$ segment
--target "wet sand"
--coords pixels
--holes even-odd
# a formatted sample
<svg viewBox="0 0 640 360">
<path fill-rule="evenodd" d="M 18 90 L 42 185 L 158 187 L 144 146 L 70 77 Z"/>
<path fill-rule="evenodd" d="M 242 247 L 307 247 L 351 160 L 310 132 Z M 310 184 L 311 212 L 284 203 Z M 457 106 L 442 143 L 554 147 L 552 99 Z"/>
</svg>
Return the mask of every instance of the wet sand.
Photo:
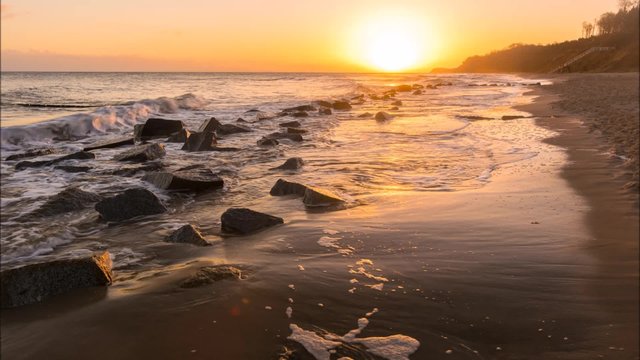
<svg viewBox="0 0 640 360">
<path fill-rule="evenodd" d="M 2 311 L 2 357 L 14 359 L 40 358 L 61 359 L 90 356 L 97 359 L 181 358 L 204 359 L 270 359 L 295 349 L 292 359 L 311 357 L 298 344 L 284 339 L 290 335 L 289 325 L 342 335 L 357 327 L 357 319 L 377 308 L 361 336 L 409 335 L 421 342 L 411 359 L 629 359 L 638 358 L 638 212 L 632 196 L 622 188 L 628 179 L 612 176 L 617 164 L 604 151 L 608 146 L 588 132 L 578 119 L 549 106 L 555 95 L 543 88 L 536 103 L 521 109 L 538 116 L 564 116 L 536 118 L 538 125 L 557 132 L 534 158 L 498 168 L 485 188 L 454 192 L 386 192 L 368 197 L 365 205 L 338 212 L 308 213 L 296 199 L 259 198 L 251 207 L 285 215 L 286 225 L 243 238 L 228 238 L 207 250 L 183 247 L 166 248 L 161 256 L 167 264 L 164 270 L 119 276 L 111 289 L 93 289 L 62 296 L 42 304 Z M 196 289 L 180 289 L 177 284 L 201 265 L 229 262 L 246 268 L 248 279 L 241 281 L 226 280 Z M 349 256 L 318 245 L 317 240 L 326 235 L 334 236 L 340 249 L 353 248 Z M 332 357 L 377 358 L 361 348 L 344 348 Z M 370 274 L 388 279 L 385 283 L 351 272 L 363 258 L 373 263 L 362 267 Z M 365 286 L 383 283 L 382 292 Z M 284 313 L 289 305 L 294 310 L 290 320 Z"/>
</svg>

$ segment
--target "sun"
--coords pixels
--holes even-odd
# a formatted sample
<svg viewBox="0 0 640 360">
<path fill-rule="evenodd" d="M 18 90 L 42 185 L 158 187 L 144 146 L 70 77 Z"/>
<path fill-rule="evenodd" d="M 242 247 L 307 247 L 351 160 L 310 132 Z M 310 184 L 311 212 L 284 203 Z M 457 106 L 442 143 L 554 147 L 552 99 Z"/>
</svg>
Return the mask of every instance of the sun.
<svg viewBox="0 0 640 360">
<path fill-rule="evenodd" d="M 426 21 L 411 14 L 392 14 L 385 12 L 363 19 L 352 31 L 352 37 L 349 46 L 351 60 L 362 65 L 379 71 L 392 72 L 400 72 L 413 69 L 425 64 L 434 54 L 434 41 L 426 25 Z"/>
</svg>

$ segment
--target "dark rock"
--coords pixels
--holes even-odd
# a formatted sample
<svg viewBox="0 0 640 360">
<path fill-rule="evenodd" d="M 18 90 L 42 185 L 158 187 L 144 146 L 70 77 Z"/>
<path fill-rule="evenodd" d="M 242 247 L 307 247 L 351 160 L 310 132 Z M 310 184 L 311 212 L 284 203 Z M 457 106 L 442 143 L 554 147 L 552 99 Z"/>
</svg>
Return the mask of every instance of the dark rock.
<svg viewBox="0 0 640 360">
<path fill-rule="evenodd" d="M 251 132 L 252 130 L 246 127 L 232 124 L 221 124 L 216 130 L 216 134 L 219 135 L 228 135 L 240 133 L 244 133 Z"/>
<path fill-rule="evenodd" d="M 279 144 L 279 142 L 275 139 L 267 138 L 263 137 L 257 141 L 257 145 L 260 146 L 275 146 Z"/>
<path fill-rule="evenodd" d="M 413 90 L 413 89 L 411 85 L 399 85 L 395 87 L 395 90 L 399 92 L 409 92 Z"/>
<path fill-rule="evenodd" d="M 177 171 L 172 173 L 168 172 L 160 172 L 150 173 L 144 176 L 143 180 L 151 183 L 158 188 L 168 190 L 180 190 L 199 191 L 222 188 L 224 183 L 222 179 L 216 175 L 209 169 L 193 169 L 191 170 L 187 170 Z"/>
<path fill-rule="evenodd" d="M 236 118 L 236 122 L 243 123 L 249 123 L 248 121 L 240 117 L 237 120 Z"/>
<path fill-rule="evenodd" d="M 127 138 L 122 138 L 103 141 L 94 143 L 88 146 L 83 149 L 84 151 L 88 151 L 105 148 L 112 148 L 129 145 L 134 145 L 134 137 L 125 137 Z"/>
<path fill-rule="evenodd" d="M 502 120 L 511 120 L 523 118 L 526 118 L 526 116 L 514 115 L 506 115 L 501 117 Z"/>
<path fill-rule="evenodd" d="M 324 115 L 330 115 L 332 114 L 332 110 L 329 108 L 320 108 L 319 110 L 319 114 Z"/>
<path fill-rule="evenodd" d="M 4 160 L 9 161 L 10 161 L 30 158 L 47 155 L 53 154 L 54 150 L 50 148 L 45 148 L 43 149 L 35 149 L 27 150 L 26 152 L 22 153 L 14 154 L 9 156 Z"/>
<path fill-rule="evenodd" d="M 186 142 L 189 137 L 191 136 L 191 132 L 188 129 L 184 128 L 179 131 L 175 133 L 170 135 L 166 141 L 168 142 L 177 143 L 182 143 Z"/>
<path fill-rule="evenodd" d="M 169 236 L 166 239 L 167 242 L 180 243 L 186 243 L 195 245 L 200 246 L 208 246 L 210 245 L 204 238 L 198 230 L 192 225 L 188 224 L 181 227 L 175 231 Z"/>
<path fill-rule="evenodd" d="M 275 132 L 266 136 L 265 138 L 270 139 L 287 139 L 292 141 L 299 142 L 303 141 L 303 137 L 299 134 L 295 134 L 279 132 Z"/>
<path fill-rule="evenodd" d="M 305 192 L 307 188 L 305 185 L 298 183 L 294 182 L 290 182 L 279 178 L 270 191 L 270 196 L 284 196 L 291 195 L 304 196 Z"/>
<path fill-rule="evenodd" d="M 419 95 L 423 94 L 423 91 L 419 89 L 416 90 L 411 94 L 415 95 Z"/>
<path fill-rule="evenodd" d="M 3 308 L 15 307 L 39 302 L 45 299 L 77 289 L 98 286 L 105 286 L 111 284 L 112 280 L 110 253 L 106 252 L 85 258 L 60 260 L 28 265 L 2 271 L 0 275 L 0 300 Z"/>
<path fill-rule="evenodd" d="M 103 199 L 95 205 L 95 209 L 99 212 L 103 220 L 110 221 L 120 221 L 125 220 L 139 216 L 152 215 L 163 213 L 167 210 L 157 197 L 150 191 L 143 188 L 133 188 L 125 191 L 121 194 L 111 197 Z"/>
<path fill-rule="evenodd" d="M 394 107 L 390 107 L 389 110 L 396 111 L 400 109 L 396 106 L 392 106 Z"/>
<path fill-rule="evenodd" d="M 412 87 L 412 89 L 416 90 L 423 89 L 424 87 L 423 85 L 419 84 L 413 84 Z"/>
<path fill-rule="evenodd" d="M 488 117 L 472 115 L 459 115 L 458 117 L 465 119 L 472 120 L 490 120 L 493 118 Z"/>
<path fill-rule="evenodd" d="M 370 94 L 369 97 L 373 100 L 380 100 L 380 97 L 376 94 Z"/>
<path fill-rule="evenodd" d="M 22 161 L 16 164 L 15 167 L 16 170 L 21 170 L 25 168 L 34 167 L 50 166 L 67 160 L 78 160 L 95 159 L 95 154 L 89 152 L 81 151 L 50 160 L 40 161 Z"/>
<path fill-rule="evenodd" d="M 373 116 L 374 115 L 368 112 L 364 112 L 366 113 L 359 114 L 358 117 L 359 118 L 368 118 Z"/>
<path fill-rule="evenodd" d="M 393 98 L 393 95 L 386 94 L 381 98 L 384 100 L 388 100 Z"/>
<path fill-rule="evenodd" d="M 162 137 L 167 137 L 179 131 L 184 128 L 183 122 L 179 120 L 173 120 L 157 118 L 149 118 L 141 127 L 134 127 L 134 138 L 141 140 L 147 140 Z"/>
<path fill-rule="evenodd" d="M 260 112 L 256 113 L 256 120 L 259 121 L 271 119 L 276 117 L 275 115 L 264 112 Z"/>
<path fill-rule="evenodd" d="M 284 109 L 283 108 L 283 112 L 298 112 L 315 111 L 316 109 L 314 106 L 310 105 L 302 105 L 300 106 L 292 107 Z"/>
<path fill-rule="evenodd" d="M 392 102 L 391 105 L 400 106 L 404 105 L 403 104 L 401 100 L 396 100 Z"/>
<path fill-rule="evenodd" d="M 361 95 L 354 96 L 350 99 L 353 100 L 363 100 L 365 95 L 363 94 L 359 94 Z"/>
<path fill-rule="evenodd" d="M 383 93 L 384 95 L 388 95 L 392 97 L 397 95 L 397 90 L 393 89 L 389 89 L 391 90 L 388 90 Z"/>
<path fill-rule="evenodd" d="M 307 112 L 303 111 L 298 111 L 300 112 L 296 112 L 291 115 L 291 116 L 296 117 L 307 117 L 310 115 Z"/>
<path fill-rule="evenodd" d="M 196 273 L 183 281 L 179 286 L 183 288 L 193 288 L 211 284 L 225 279 L 236 279 L 241 280 L 246 278 L 241 269 L 228 265 L 218 265 L 214 266 L 201 267 Z"/>
<path fill-rule="evenodd" d="M 51 197 L 39 208 L 29 214 L 29 216 L 43 217 L 48 216 L 52 216 L 79 210 L 86 208 L 102 199 L 102 197 L 94 193 L 84 191 L 76 187 L 70 187 Z"/>
<path fill-rule="evenodd" d="M 185 142 L 182 149 L 190 152 L 199 151 L 210 151 L 214 147 L 217 142 L 216 138 L 213 132 L 195 132 L 190 135 Z"/>
<path fill-rule="evenodd" d="M 322 107 L 329 108 L 331 108 L 333 106 L 331 102 L 326 101 L 322 100 L 319 100 L 315 102 L 315 103 Z"/>
<path fill-rule="evenodd" d="M 297 170 L 301 168 L 303 166 L 304 162 L 302 158 L 298 157 L 288 158 L 282 165 L 272 168 L 272 170 Z"/>
<path fill-rule="evenodd" d="M 375 119 L 378 121 L 387 121 L 392 119 L 392 116 L 389 114 L 385 112 L 378 112 L 377 114 L 376 112 Z"/>
<path fill-rule="evenodd" d="M 155 171 L 159 170 L 163 168 L 163 164 L 159 162 L 152 162 L 141 166 L 131 167 L 122 167 L 116 170 L 104 174 L 112 175 L 130 177 L 141 171 L 147 172 L 151 171 Z"/>
<path fill-rule="evenodd" d="M 284 122 L 279 124 L 280 127 L 295 128 L 299 127 L 301 126 L 300 122 L 296 121 L 291 121 L 289 122 Z"/>
<path fill-rule="evenodd" d="M 307 186 L 304 194 L 303 201 L 304 205 L 308 207 L 325 207 L 341 205 L 347 202 L 337 195 L 327 190 L 314 187 Z"/>
<path fill-rule="evenodd" d="M 215 117 L 211 117 L 211 118 L 204 121 L 198 129 L 198 132 L 202 133 L 211 132 L 215 132 L 215 131 L 218 127 L 222 125 Z"/>
<path fill-rule="evenodd" d="M 256 109 L 251 109 L 246 111 L 245 112 L 245 113 L 249 113 L 260 112 L 260 110 Z"/>
<path fill-rule="evenodd" d="M 287 132 L 287 133 L 292 134 L 303 134 L 308 132 L 307 130 L 296 128 L 286 128 Z"/>
<path fill-rule="evenodd" d="M 152 143 L 152 144 L 141 145 L 134 148 L 121 153 L 114 156 L 113 159 L 117 161 L 144 162 L 146 161 L 155 160 L 164 157 L 166 153 L 163 144 Z"/>
<path fill-rule="evenodd" d="M 349 110 L 352 108 L 348 101 L 343 101 L 337 100 L 339 101 L 334 101 L 332 105 L 333 109 L 338 110 Z"/>
<path fill-rule="evenodd" d="M 54 169 L 65 171 L 71 173 L 76 173 L 87 172 L 92 169 L 92 167 L 84 166 L 72 166 L 58 165 L 60 166 L 55 166 Z"/>
<path fill-rule="evenodd" d="M 232 147 L 223 147 L 213 146 L 215 147 L 210 147 L 212 148 L 208 151 L 228 152 L 240 151 L 241 150 L 240 148 Z"/>
<path fill-rule="evenodd" d="M 221 218 L 222 230 L 228 233 L 247 234 L 252 233 L 265 228 L 284 223 L 282 218 L 255 211 L 245 208 L 229 208 L 222 214 Z"/>
</svg>

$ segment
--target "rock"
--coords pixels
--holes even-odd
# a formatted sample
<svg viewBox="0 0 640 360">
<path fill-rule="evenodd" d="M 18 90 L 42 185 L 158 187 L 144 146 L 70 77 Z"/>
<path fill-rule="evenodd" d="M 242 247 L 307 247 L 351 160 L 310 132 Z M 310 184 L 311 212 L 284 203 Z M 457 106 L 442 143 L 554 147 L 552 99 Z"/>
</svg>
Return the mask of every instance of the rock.
<svg viewBox="0 0 640 360">
<path fill-rule="evenodd" d="M 228 233 L 247 234 L 252 233 L 265 228 L 284 223 L 282 218 L 258 212 L 245 208 L 229 208 L 222 214 L 221 218 L 222 230 Z"/>
<path fill-rule="evenodd" d="M 416 90 L 423 89 L 424 87 L 423 85 L 419 84 L 413 84 L 412 87 L 412 89 Z"/>
<path fill-rule="evenodd" d="M 116 155 L 112 159 L 118 161 L 143 162 L 158 159 L 164 157 L 166 153 L 163 144 L 151 143 L 153 144 L 148 144 L 139 146 Z"/>
<path fill-rule="evenodd" d="M 380 97 L 376 94 L 370 94 L 369 97 L 373 100 L 380 100 Z"/>
<path fill-rule="evenodd" d="M 203 122 L 199 127 L 197 132 L 202 133 L 211 132 L 215 132 L 215 131 L 218 127 L 222 125 L 215 117 L 211 117 Z"/>
<path fill-rule="evenodd" d="M 50 148 L 45 148 L 43 149 L 34 149 L 28 150 L 25 152 L 11 155 L 6 158 L 5 161 L 10 161 L 30 158 L 47 155 L 53 154 L 54 150 Z"/>
<path fill-rule="evenodd" d="M 280 132 L 275 132 L 265 136 L 265 138 L 270 139 L 287 139 L 296 142 L 301 142 L 303 141 L 303 137 L 299 134 L 286 133 Z"/>
<path fill-rule="evenodd" d="M 350 99 L 353 100 L 363 100 L 365 95 L 363 94 L 361 94 L 359 95 L 354 96 Z"/>
<path fill-rule="evenodd" d="M 210 151 L 214 147 L 217 142 L 216 138 L 213 132 L 200 132 L 192 133 L 187 139 L 181 149 L 189 152 L 200 151 Z"/>
<path fill-rule="evenodd" d="M 210 245 L 204 238 L 198 230 L 192 224 L 188 224 L 179 228 L 166 238 L 166 242 L 181 243 L 186 243 L 195 245 L 200 246 L 208 246 Z"/>
<path fill-rule="evenodd" d="M 376 112 L 375 119 L 378 121 L 387 121 L 392 119 L 392 116 L 389 114 L 385 112 L 378 112 L 377 114 Z"/>
<path fill-rule="evenodd" d="M 331 102 L 326 101 L 322 100 L 319 100 L 315 102 L 315 103 L 322 107 L 329 108 L 331 108 L 333 106 Z"/>
<path fill-rule="evenodd" d="M 29 216 L 44 217 L 58 215 L 70 212 L 84 209 L 97 202 L 103 199 L 102 197 L 94 193 L 84 191 L 76 187 L 69 187 L 51 197 L 40 207 L 29 214 Z"/>
<path fill-rule="evenodd" d="M 307 117 L 310 115 L 307 112 L 303 111 L 298 111 L 300 112 L 296 112 L 291 115 L 294 117 Z"/>
<path fill-rule="evenodd" d="M 283 112 L 298 112 L 315 111 L 316 109 L 314 106 L 310 105 L 302 105 L 300 106 L 292 107 L 284 109 L 283 108 Z"/>
<path fill-rule="evenodd" d="M 110 175 L 123 176 L 127 177 L 132 176 L 141 171 L 147 172 L 151 171 L 155 171 L 159 170 L 163 168 L 163 164 L 159 162 L 152 162 L 141 166 L 133 167 L 122 167 L 116 170 L 109 172 L 104 173 Z"/>
<path fill-rule="evenodd" d="M 302 158 L 298 157 L 288 158 L 282 165 L 272 168 L 272 170 L 297 170 L 301 168 L 303 166 L 304 162 Z"/>
<path fill-rule="evenodd" d="M 388 100 L 393 98 L 393 95 L 386 94 L 381 98 L 384 100 Z"/>
<path fill-rule="evenodd" d="M 324 108 L 324 107 L 319 109 L 319 114 L 324 115 L 330 115 L 332 114 L 332 110 L 329 108 Z"/>
<path fill-rule="evenodd" d="M 236 122 L 243 123 L 249 123 L 248 121 L 240 117 L 237 120 L 236 118 Z"/>
<path fill-rule="evenodd" d="M 147 140 L 162 137 L 167 137 L 179 131 L 184 128 L 183 122 L 179 120 L 173 120 L 157 118 L 150 118 L 141 126 L 134 126 L 134 138 L 140 140 Z"/>
<path fill-rule="evenodd" d="M 223 147 L 213 146 L 215 147 L 210 147 L 212 148 L 208 151 L 228 152 L 238 151 L 242 150 L 240 148 L 232 147 Z"/>
<path fill-rule="evenodd" d="M 95 154 L 89 152 L 81 151 L 50 160 L 40 161 L 24 161 L 18 162 L 15 166 L 15 170 L 21 170 L 25 168 L 32 167 L 36 167 L 49 166 L 68 160 L 78 160 L 95 159 Z"/>
<path fill-rule="evenodd" d="M 134 145 L 134 137 L 124 137 L 126 138 L 121 138 L 103 141 L 97 142 L 90 145 L 84 148 L 83 151 L 89 151 L 99 149 L 108 148 L 112 148 L 129 145 Z"/>
<path fill-rule="evenodd" d="M 339 101 L 334 101 L 332 105 L 332 108 L 336 110 L 349 110 L 352 108 L 348 101 L 343 101 L 337 100 Z"/>
<path fill-rule="evenodd" d="M 325 207 L 341 205 L 347 202 L 337 195 L 327 190 L 314 187 L 307 186 L 304 194 L 303 201 L 304 205 L 308 207 Z"/>
<path fill-rule="evenodd" d="M 419 95 L 423 94 L 423 91 L 419 89 L 416 90 L 411 94 L 415 95 Z"/>
<path fill-rule="evenodd" d="M 87 172 L 92 169 L 92 167 L 84 166 L 72 166 L 58 165 L 60 166 L 55 166 L 54 169 L 65 171 L 71 173 L 76 173 Z"/>
<path fill-rule="evenodd" d="M 278 179 L 270 191 L 270 196 L 284 196 L 291 195 L 304 196 L 307 186 L 299 183 L 294 182 L 290 182 L 283 179 Z"/>
<path fill-rule="evenodd" d="M 175 143 L 182 143 L 186 142 L 189 137 L 191 136 L 191 132 L 188 129 L 184 128 L 179 131 L 175 133 L 170 135 L 166 141 L 168 142 Z"/>
<path fill-rule="evenodd" d="M 396 100 L 392 102 L 391 105 L 398 106 L 402 106 L 403 104 L 401 100 Z"/>
<path fill-rule="evenodd" d="M 526 116 L 514 115 L 506 115 L 501 117 L 502 120 L 511 120 L 523 118 L 526 118 Z"/>
<path fill-rule="evenodd" d="M 193 288 L 211 284 L 218 281 L 232 278 L 240 280 L 247 278 L 243 274 L 242 270 L 236 267 L 228 265 L 218 265 L 214 266 L 201 267 L 196 273 L 183 281 L 179 286 L 183 288 Z"/>
<path fill-rule="evenodd" d="M 400 109 L 396 106 L 392 106 L 394 107 L 390 107 L 389 110 L 394 111 L 396 111 Z"/>
<path fill-rule="evenodd" d="M 399 85 L 395 87 L 395 90 L 399 92 L 409 92 L 413 90 L 413 89 L 411 85 Z"/>
<path fill-rule="evenodd" d="M 271 119 L 277 116 L 275 116 L 275 115 L 263 112 L 259 112 L 257 113 L 256 114 L 256 120 L 259 121 Z"/>
<path fill-rule="evenodd" d="M 360 114 L 356 117 L 361 118 L 368 118 L 373 116 L 374 115 L 368 112 L 366 112 L 361 114 Z"/>
<path fill-rule="evenodd" d="M 470 120 L 490 120 L 493 118 L 489 117 L 480 116 L 472 115 L 459 115 L 458 117 Z"/>
<path fill-rule="evenodd" d="M 295 128 L 286 128 L 288 134 L 302 134 L 307 133 L 307 130 Z"/>
<path fill-rule="evenodd" d="M 89 257 L 74 259 L 58 260 L 42 263 L 33 264 L 11 269 L 5 270 L 0 273 L 0 299 L 3 308 L 15 307 L 39 302 L 45 299 L 77 289 L 98 286 L 105 286 L 111 284 L 112 280 L 110 253 L 106 252 Z"/>
<path fill-rule="evenodd" d="M 263 137 L 257 141 L 257 145 L 260 146 L 275 146 L 279 144 L 279 142 L 275 139 L 267 138 Z"/>
<path fill-rule="evenodd" d="M 299 127 L 301 126 L 300 122 L 296 121 L 291 121 L 289 122 L 284 122 L 279 124 L 280 127 L 295 128 Z"/>
<path fill-rule="evenodd" d="M 143 180 L 151 183 L 158 188 L 168 190 L 178 190 L 199 191 L 223 188 L 224 181 L 209 169 L 193 169 L 191 170 L 187 170 L 177 171 L 172 173 L 168 172 L 158 172 L 146 174 L 143 178 Z"/>
<path fill-rule="evenodd" d="M 139 216 L 152 215 L 163 213 L 167 210 L 157 197 L 150 191 L 143 188 L 133 188 L 125 191 L 121 194 L 111 197 L 103 199 L 95 205 L 95 209 L 100 213 L 101 218 L 107 221 L 120 221 L 125 220 Z"/>
<path fill-rule="evenodd" d="M 236 125 L 232 124 L 222 124 L 221 126 L 216 129 L 216 134 L 219 135 L 228 135 L 240 133 L 244 133 L 251 132 L 252 130 L 243 126 Z"/>
<path fill-rule="evenodd" d="M 244 112 L 246 113 L 244 114 L 249 113 L 256 113 L 261 111 L 258 109 L 251 109 Z"/>
</svg>

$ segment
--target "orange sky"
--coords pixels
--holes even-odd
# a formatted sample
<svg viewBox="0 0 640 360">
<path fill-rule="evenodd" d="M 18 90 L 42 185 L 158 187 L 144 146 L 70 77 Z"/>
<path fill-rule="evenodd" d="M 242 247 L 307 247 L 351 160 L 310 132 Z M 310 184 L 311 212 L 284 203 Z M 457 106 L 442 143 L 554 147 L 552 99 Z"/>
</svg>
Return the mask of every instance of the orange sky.
<svg viewBox="0 0 640 360">
<path fill-rule="evenodd" d="M 2 0 L 1 43 L 2 70 L 81 71 L 379 71 L 364 53 L 376 36 L 384 36 L 385 30 L 406 27 L 413 46 L 420 49 L 419 60 L 408 71 L 427 71 L 435 67 L 455 67 L 468 56 L 506 47 L 514 42 L 545 43 L 574 39 L 580 36 L 582 20 L 592 20 L 603 12 L 615 10 L 617 0 L 452 0 L 448 1 L 410 0 L 326 0 L 322 1 L 302 0 L 182 0 L 178 1 L 148 0 L 107 1 L 97 0 Z"/>
</svg>

